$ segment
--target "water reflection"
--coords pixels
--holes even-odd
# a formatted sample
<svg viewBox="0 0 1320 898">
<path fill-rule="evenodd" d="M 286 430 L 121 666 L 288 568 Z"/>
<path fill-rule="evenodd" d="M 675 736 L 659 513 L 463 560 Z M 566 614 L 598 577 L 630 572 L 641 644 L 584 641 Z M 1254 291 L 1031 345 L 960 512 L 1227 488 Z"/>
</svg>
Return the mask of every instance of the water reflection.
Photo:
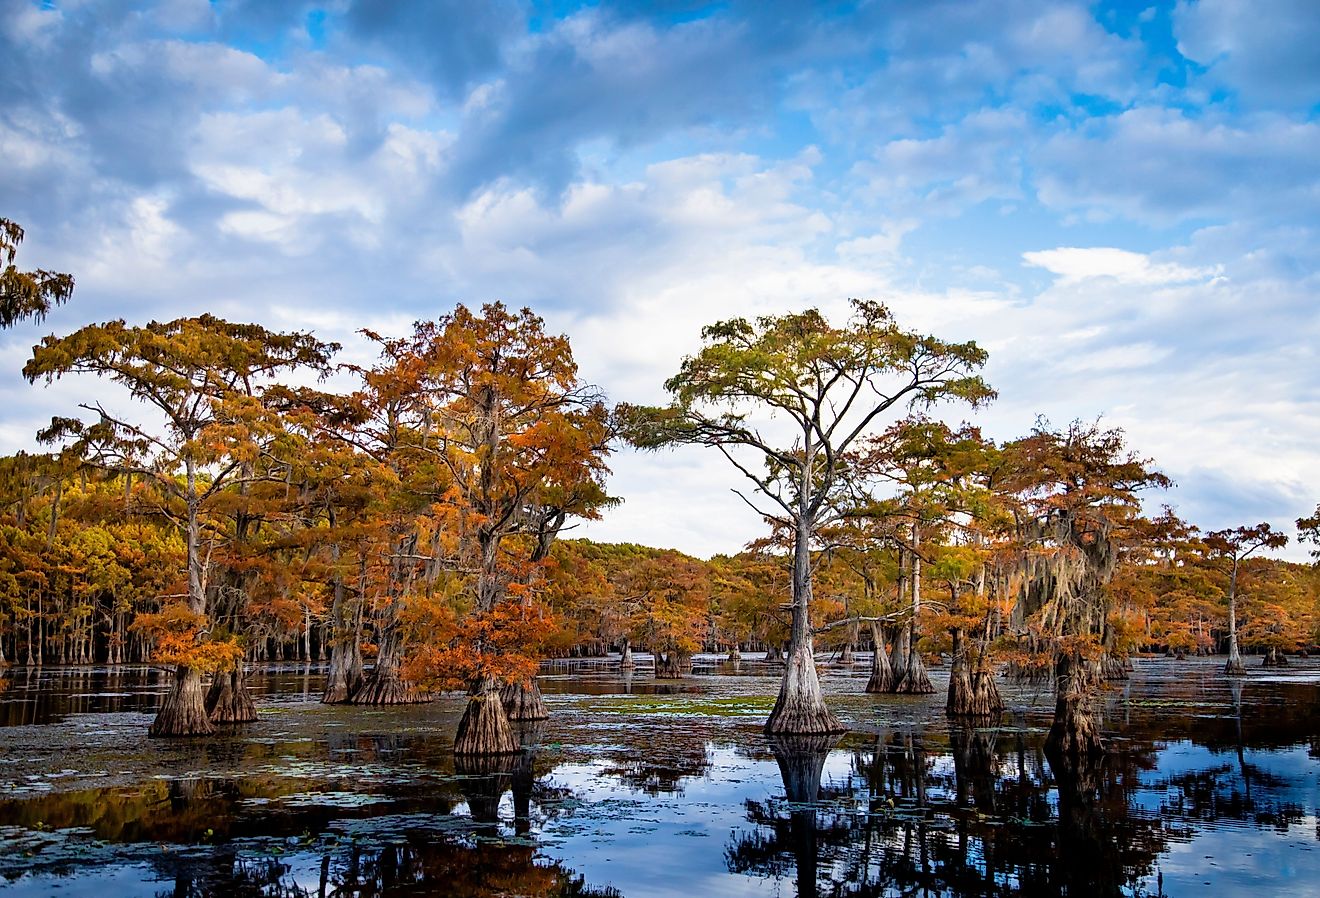
<svg viewBox="0 0 1320 898">
<path fill-rule="evenodd" d="M 239 733 L 187 745 L 150 742 L 140 735 L 142 713 L 68 711 L 86 683 L 65 677 L 46 707 L 65 722 L 0 729 L 0 895 L 179 895 L 324 896 L 768 894 L 810 896 L 932 895 L 1189 894 L 1211 885 L 1281 892 L 1320 878 L 1316 814 L 1320 791 L 1320 687 L 1299 674 L 1232 684 L 1193 665 L 1178 667 L 1140 664 L 1131 684 L 1112 693 L 1106 716 L 1113 748 L 1103 764 L 1077 770 L 1053 769 L 1042 751 L 1047 712 L 1018 691 L 1003 718 L 950 727 L 937 702 L 843 694 L 850 682 L 826 677 L 832 701 L 855 729 L 842 739 L 765 739 L 759 728 L 765 679 L 746 675 L 694 676 L 659 694 L 641 673 L 554 677 L 546 685 L 554 717 L 521 728 L 522 754 L 484 761 L 454 759 L 449 739 L 462 701 L 379 711 L 322 707 L 301 668 L 260 678 L 262 719 Z M 125 672 L 117 691 L 149 694 L 154 682 L 144 673 Z M 0 696 L 0 709 L 25 697 L 20 688 Z M 107 771 L 110 785 L 83 788 Z"/>
</svg>

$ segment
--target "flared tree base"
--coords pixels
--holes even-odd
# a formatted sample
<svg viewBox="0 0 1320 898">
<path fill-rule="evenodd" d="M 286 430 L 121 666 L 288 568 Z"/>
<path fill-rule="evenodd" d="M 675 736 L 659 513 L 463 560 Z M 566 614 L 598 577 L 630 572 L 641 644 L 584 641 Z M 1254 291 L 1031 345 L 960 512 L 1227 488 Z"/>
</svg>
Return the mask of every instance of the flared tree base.
<svg viewBox="0 0 1320 898">
<path fill-rule="evenodd" d="M 907 670 L 895 685 L 893 691 L 897 694 L 932 694 L 936 691 L 930 680 L 920 653 L 914 651 L 910 654 Z"/>
<path fill-rule="evenodd" d="M 683 653 L 674 651 L 655 654 L 655 677 L 659 679 L 680 679 L 691 673 L 691 658 Z"/>
<path fill-rule="evenodd" d="M 847 732 L 847 727 L 826 707 L 810 648 L 807 646 L 796 650 L 790 655 L 775 705 L 763 729 L 768 735 L 825 735 Z"/>
<path fill-rule="evenodd" d="M 894 684 L 892 671 L 887 663 L 882 666 L 872 665 L 870 675 L 864 691 L 868 693 L 892 693 Z"/>
<path fill-rule="evenodd" d="M 1262 667 L 1269 668 L 1274 668 L 1288 666 L 1288 662 L 1287 658 L 1282 652 L 1275 648 L 1270 648 L 1267 652 L 1262 662 Z"/>
<path fill-rule="evenodd" d="M 470 694 L 468 705 L 459 724 L 455 740 L 454 751 L 456 755 L 483 756 L 514 754 L 522 750 L 504 710 L 499 693 L 491 682 L 476 685 Z"/>
<path fill-rule="evenodd" d="M 212 735 L 215 731 L 207 713 L 205 702 L 206 694 L 203 688 L 200 672 L 194 669 L 180 666 L 176 671 L 174 683 L 155 719 L 148 730 L 151 737 L 183 737 Z"/>
<path fill-rule="evenodd" d="M 1226 663 L 1224 671 L 1226 675 L 1235 676 L 1245 676 L 1247 671 L 1240 657 L 1234 658 L 1230 658 Z"/>
<path fill-rule="evenodd" d="M 254 722 L 258 719 L 256 708 L 246 685 L 246 679 L 241 669 L 230 672 L 216 673 L 204 704 L 210 720 L 213 724 L 238 724 Z"/>
<path fill-rule="evenodd" d="M 508 683 L 501 689 L 500 696 L 507 719 L 511 721 L 527 721 L 544 720 L 550 716 L 537 681 L 533 679 L 524 683 Z"/>
<path fill-rule="evenodd" d="M 331 664 L 321 702 L 328 704 L 341 704 L 350 702 L 351 698 L 363 686 L 363 674 L 360 662 L 355 665 L 332 658 Z"/>
<path fill-rule="evenodd" d="M 993 674 L 987 671 L 978 671 L 969 675 L 964 672 L 952 670 L 946 705 L 946 716 L 953 718 L 987 718 L 1000 714 L 1004 708 L 1004 703 Z"/>
<path fill-rule="evenodd" d="M 379 706 L 423 703 L 428 699 L 394 672 L 378 676 L 374 674 L 367 677 L 360 688 L 350 697 L 349 703 L 356 705 L 368 705 Z"/>
<path fill-rule="evenodd" d="M 1108 681 L 1120 681 L 1129 679 L 1128 668 L 1124 659 L 1118 656 L 1106 653 L 1101 660 L 1101 677 Z"/>
</svg>

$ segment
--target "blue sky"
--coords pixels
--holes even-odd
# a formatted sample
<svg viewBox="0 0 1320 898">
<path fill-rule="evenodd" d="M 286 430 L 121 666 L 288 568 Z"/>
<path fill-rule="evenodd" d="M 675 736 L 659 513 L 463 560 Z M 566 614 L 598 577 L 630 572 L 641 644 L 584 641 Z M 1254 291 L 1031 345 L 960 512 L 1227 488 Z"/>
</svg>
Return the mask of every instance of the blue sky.
<svg viewBox="0 0 1320 898">
<path fill-rule="evenodd" d="M 814 306 L 837 312 L 849 295 L 886 301 L 904 323 L 952 339 L 977 339 L 992 353 L 986 374 L 1002 398 L 975 419 L 1000 439 L 1026 433 L 1039 413 L 1059 422 L 1103 416 L 1179 482 L 1168 500 L 1203 527 L 1290 521 L 1320 502 L 1320 240 L 1320 8 L 1308 0 L 1143 3 L 983 2 L 784 3 L 334 2 L 0 2 L 0 213 L 28 227 L 20 262 L 74 272 L 76 299 L 46 322 L 0 335 L 0 449 L 27 447 L 38 424 L 85 397 L 88 385 L 26 386 L 17 373 L 37 336 L 116 316 L 138 321 L 209 311 L 341 339 L 350 358 L 368 358 L 356 328 L 399 332 L 414 319 L 493 299 L 531 306 L 572 337 L 583 373 L 617 401 L 660 401 L 664 382 L 710 320 Z M 613 490 L 628 501 L 586 534 L 708 552 L 735 551 L 760 525 L 729 491 L 736 479 L 719 458 L 694 451 L 616 457 Z"/>
</svg>

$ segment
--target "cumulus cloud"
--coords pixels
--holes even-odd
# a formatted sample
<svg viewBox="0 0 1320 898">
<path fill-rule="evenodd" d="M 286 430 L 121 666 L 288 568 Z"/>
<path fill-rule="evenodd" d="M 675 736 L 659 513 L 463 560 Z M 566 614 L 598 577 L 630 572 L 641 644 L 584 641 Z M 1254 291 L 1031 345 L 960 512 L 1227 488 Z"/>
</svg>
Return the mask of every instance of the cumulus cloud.
<svg viewBox="0 0 1320 898">
<path fill-rule="evenodd" d="M 852 10 L 790 3 L 613 4 L 554 15 L 518 4 L 394 4 L 167 0 L 128 14 L 113 5 L 0 0 L 0 157 L 0 213 L 29 227 L 23 262 L 74 272 L 79 289 L 45 328 L 65 332 L 91 319 L 170 317 L 206 310 L 286 328 L 314 327 L 362 363 L 372 355 L 355 330 L 402 331 L 411 320 L 494 299 L 531 306 L 572 337 L 583 374 L 617 399 L 653 403 L 707 322 L 815 306 L 840 315 L 849 295 L 885 300 L 906 326 L 988 346 L 987 376 L 1002 398 L 978 418 L 997 438 L 1020 436 L 1042 412 L 1058 422 L 1103 415 L 1181 481 L 1174 498 L 1189 515 L 1211 526 L 1294 517 L 1315 505 L 1320 332 L 1319 158 L 1309 37 L 1319 17 L 1296 8 L 1289 27 L 1223 0 L 1180 5 L 1171 19 L 1180 54 L 1193 61 L 1183 85 L 1163 75 L 1170 49 L 1143 43 L 1153 24 L 1065 0 L 869 4 Z M 760 531 L 756 517 L 728 492 L 735 478 L 711 452 L 617 455 L 613 490 L 630 502 L 584 533 L 708 552 L 733 550 Z M 38 422 L 98 387 L 62 385 L 43 395 L 16 376 L 39 329 L 24 326 L 0 336 L 3 448 L 27 446 Z"/>
</svg>

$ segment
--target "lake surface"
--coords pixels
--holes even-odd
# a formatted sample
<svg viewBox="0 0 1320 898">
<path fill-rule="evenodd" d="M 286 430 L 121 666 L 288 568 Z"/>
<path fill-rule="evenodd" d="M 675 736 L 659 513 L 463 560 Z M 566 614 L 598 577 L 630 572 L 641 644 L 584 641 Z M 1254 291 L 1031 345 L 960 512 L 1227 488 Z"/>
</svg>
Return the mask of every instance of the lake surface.
<svg viewBox="0 0 1320 898">
<path fill-rule="evenodd" d="M 935 697 L 862 695 L 867 668 L 823 668 L 830 705 L 853 730 L 841 738 L 772 741 L 759 732 L 779 680 L 759 663 L 733 667 L 700 658 L 697 677 L 657 682 L 642 670 L 626 677 L 597 663 L 555 669 L 541 679 L 553 719 L 522 730 L 523 756 L 457 766 L 450 751 L 463 699 L 383 709 L 319 705 L 321 670 L 287 665 L 253 674 L 260 721 L 210 740 L 149 741 L 145 731 L 166 684 L 160 673 L 143 668 L 10 670 L 0 700 L 0 896 L 127 896 L 626 896 L 1137 895 L 1320 894 L 1320 663 L 1305 660 L 1281 672 L 1255 670 L 1240 684 L 1221 677 L 1221 660 L 1139 660 L 1131 679 L 1107 691 L 1103 716 L 1111 754 L 1084 783 L 1057 783 L 1041 751 L 1052 703 L 1045 688 L 1003 685 L 1010 710 L 992 727 L 951 727 L 942 714 L 945 673 L 934 669 Z"/>
</svg>

